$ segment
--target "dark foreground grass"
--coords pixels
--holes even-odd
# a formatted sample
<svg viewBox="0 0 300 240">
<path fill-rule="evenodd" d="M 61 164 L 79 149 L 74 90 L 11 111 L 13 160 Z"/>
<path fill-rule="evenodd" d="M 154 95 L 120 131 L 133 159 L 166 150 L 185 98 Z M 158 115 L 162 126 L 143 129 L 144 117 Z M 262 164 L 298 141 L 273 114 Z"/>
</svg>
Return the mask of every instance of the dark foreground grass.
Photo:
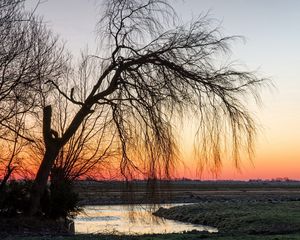
<svg viewBox="0 0 300 240">
<path fill-rule="evenodd" d="M 300 234 L 273 235 L 247 235 L 233 236 L 211 235 L 207 235 L 192 233 L 187 233 L 183 234 L 171 234 L 153 235 L 131 236 L 102 235 L 81 235 L 65 237 L 9 237 L 4 240 L 196 240 L 200 239 L 215 240 L 300 240 Z"/>
</svg>

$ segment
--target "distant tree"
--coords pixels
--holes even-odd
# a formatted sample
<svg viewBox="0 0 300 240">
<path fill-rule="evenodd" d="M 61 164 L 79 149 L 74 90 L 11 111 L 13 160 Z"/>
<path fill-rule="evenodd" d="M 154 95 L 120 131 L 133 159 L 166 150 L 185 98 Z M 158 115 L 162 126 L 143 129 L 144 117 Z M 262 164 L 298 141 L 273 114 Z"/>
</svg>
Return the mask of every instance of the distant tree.
<svg viewBox="0 0 300 240">
<path fill-rule="evenodd" d="M 66 129 L 60 133 L 52 127 L 52 105 L 45 106 L 43 113 L 43 135 L 45 146 L 45 153 L 36 177 L 31 196 L 31 214 L 35 214 L 38 209 L 40 198 L 45 188 L 50 171 L 61 151 L 75 134 L 87 118 L 102 111 L 105 116 L 106 128 L 110 129 L 111 133 L 116 133 L 116 138 L 112 148 L 119 150 L 120 158 L 119 169 L 125 177 L 133 177 L 135 172 L 139 171 L 152 179 L 160 177 L 168 177 L 177 157 L 177 146 L 174 127 L 176 122 L 186 114 L 193 114 L 199 118 L 199 135 L 201 135 L 201 161 L 212 160 L 217 168 L 220 164 L 222 151 L 227 140 L 232 145 L 234 159 L 238 162 L 241 146 L 245 146 L 251 153 L 256 127 L 244 101 L 249 94 L 258 99 L 258 87 L 264 82 L 253 73 L 237 70 L 229 64 L 222 63 L 221 58 L 228 52 L 230 42 L 235 37 L 223 37 L 217 28 L 212 27 L 210 20 L 205 16 L 185 25 L 180 25 L 176 19 L 176 15 L 171 6 L 165 0 L 110 0 L 105 2 L 105 11 L 98 25 L 101 55 L 86 56 L 85 62 L 97 70 L 97 75 L 91 76 L 84 95 L 80 95 L 76 85 L 69 91 L 64 91 L 56 82 L 48 81 L 67 99 L 73 104 L 76 111 Z M 78 79 L 77 85 L 81 84 Z"/>
<path fill-rule="evenodd" d="M 27 141 L 21 138 L 20 136 L 23 129 L 22 116 L 15 116 L 15 123 L 13 131 L 9 131 L 9 134 L 11 134 L 14 136 L 7 136 L 8 140 L 4 139 L 0 139 L 0 144 L 1 148 L 7 150 L 1 154 L 0 159 L 0 176 L 2 177 L 2 181 L 0 183 L 0 195 L 4 190 L 7 182 L 13 173 L 14 172 L 16 172 L 22 168 L 21 163 L 22 156 L 20 156 L 20 154 L 25 146 Z"/>
</svg>

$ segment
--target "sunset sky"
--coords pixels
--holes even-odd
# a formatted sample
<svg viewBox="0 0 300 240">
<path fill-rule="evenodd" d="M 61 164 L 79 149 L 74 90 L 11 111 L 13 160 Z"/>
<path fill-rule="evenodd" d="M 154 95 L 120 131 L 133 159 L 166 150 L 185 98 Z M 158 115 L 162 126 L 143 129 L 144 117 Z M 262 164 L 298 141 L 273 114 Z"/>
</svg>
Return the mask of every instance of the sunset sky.
<svg viewBox="0 0 300 240">
<path fill-rule="evenodd" d="M 224 162 L 223 170 L 217 179 L 252 179 L 256 178 L 267 179 L 281 177 L 287 177 L 291 179 L 300 179 L 300 37 L 300 1 L 296 0 L 174 0 L 169 1 L 182 19 L 186 21 L 193 17 L 209 12 L 210 17 L 218 20 L 224 35 L 242 35 L 246 41 L 237 41 L 232 44 L 232 60 L 237 60 L 241 65 L 245 65 L 247 70 L 255 70 L 259 76 L 270 78 L 275 87 L 262 90 L 262 107 L 250 107 L 258 120 L 260 129 L 256 144 L 256 154 L 252 163 L 245 159 L 242 163 L 241 171 L 236 170 L 230 160 Z M 67 47 L 75 57 L 88 45 L 90 49 L 96 48 L 95 27 L 100 7 L 96 0 L 50 0 L 42 2 L 35 12 L 42 16 L 49 27 L 65 41 Z M 187 168 L 177 169 L 181 176 L 196 178 L 194 162 L 192 156 L 185 155 Z M 31 0 L 27 2 L 27 9 L 32 9 L 36 4 L 38 0 Z M 209 179 L 214 178 L 210 173 L 205 172 L 202 178 Z"/>
</svg>

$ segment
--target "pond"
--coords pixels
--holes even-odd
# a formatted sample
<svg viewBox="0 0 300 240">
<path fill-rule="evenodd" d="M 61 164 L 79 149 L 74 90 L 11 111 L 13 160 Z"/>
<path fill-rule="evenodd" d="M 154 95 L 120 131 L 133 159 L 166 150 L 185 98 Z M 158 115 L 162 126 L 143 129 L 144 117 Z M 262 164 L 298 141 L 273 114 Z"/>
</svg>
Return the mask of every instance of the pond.
<svg viewBox="0 0 300 240">
<path fill-rule="evenodd" d="M 211 227 L 180 222 L 178 221 L 168 220 L 152 215 L 152 213 L 160 207 L 172 207 L 184 204 L 169 204 L 167 205 L 152 206 L 148 205 L 117 205 L 95 206 L 86 206 L 83 208 L 84 212 L 78 215 L 74 221 L 75 223 L 75 231 L 77 234 L 84 233 L 102 233 L 125 234 L 135 234 L 158 233 L 171 233 L 195 230 L 201 231 L 205 230 L 211 232 L 216 232 L 217 229 Z"/>
</svg>

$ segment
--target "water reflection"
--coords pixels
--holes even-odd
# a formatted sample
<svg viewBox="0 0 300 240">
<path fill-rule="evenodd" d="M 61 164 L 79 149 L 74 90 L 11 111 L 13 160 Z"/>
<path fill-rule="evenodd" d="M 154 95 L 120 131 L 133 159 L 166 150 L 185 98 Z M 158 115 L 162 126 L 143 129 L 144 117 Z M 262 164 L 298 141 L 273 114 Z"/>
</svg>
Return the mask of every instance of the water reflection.
<svg viewBox="0 0 300 240">
<path fill-rule="evenodd" d="M 103 233 L 126 234 L 164 233 L 179 232 L 194 230 L 214 232 L 218 230 L 214 228 L 200 225 L 189 224 L 176 221 L 163 219 L 152 215 L 152 212 L 158 208 L 147 205 L 115 205 L 113 206 L 88 206 L 84 207 L 84 212 L 77 216 L 75 220 L 75 229 L 76 233 Z M 168 205 L 160 205 L 160 207 L 171 207 L 181 204 L 170 204 Z"/>
</svg>

